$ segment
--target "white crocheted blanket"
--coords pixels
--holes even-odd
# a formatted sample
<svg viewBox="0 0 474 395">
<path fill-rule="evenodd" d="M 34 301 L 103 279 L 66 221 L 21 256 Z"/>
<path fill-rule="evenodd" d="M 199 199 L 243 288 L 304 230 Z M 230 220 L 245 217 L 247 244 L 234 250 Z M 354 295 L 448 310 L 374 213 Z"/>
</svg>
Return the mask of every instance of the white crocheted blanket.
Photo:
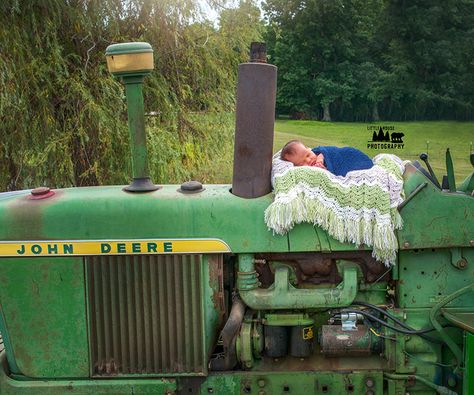
<svg viewBox="0 0 474 395">
<path fill-rule="evenodd" d="M 295 224 L 307 222 L 317 225 L 327 231 L 329 235 L 342 242 L 350 242 L 360 245 L 364 244 L 373 249 L 372 256 L 388 265 L 395 264 L 398 246 L 395 230 L 402 228 L 402 220 L 396 207 L 404 200 L 402 177 L 405 163 L 395 155 L 379 154 L 373 160 L 375 165 L 369 170 L 350 171 L 345 177 L 332 175 L 329 171 L 315 167 L 295 167 L 292 163 L 281 160 L 278 153 L 273 157 L 272 180 L 276 200 L 265 210 L 265 222 L 269 228 L 278 234 L 284 234 L 293 228 Z"/>
</svg>

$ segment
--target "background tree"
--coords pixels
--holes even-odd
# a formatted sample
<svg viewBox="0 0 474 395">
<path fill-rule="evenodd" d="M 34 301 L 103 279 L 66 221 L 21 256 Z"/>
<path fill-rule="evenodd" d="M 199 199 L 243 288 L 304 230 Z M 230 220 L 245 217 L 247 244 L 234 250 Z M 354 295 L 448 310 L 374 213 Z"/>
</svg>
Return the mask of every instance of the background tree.
<svg viewBox="0 0 474 395">
<path fill-rule="evenodd" d="M 387 0 L 380 18 L 383 22 L 380 26 L 381 45 L 383 49 L 382 66 L 387 73 L 384 83 L 387 95 L 384 111 L 388 117 L 398 119 L 472 119 L 473 103 L 472 99 L 474 68 L 472 63 L 474 39 L 474 1 L 437 0 L 428 2 L 420 0 L 407 2 L 396 0 Z"/>
<path fill-rule="evenodd" d="M 98 1 L 78 0 L 4 0 L 0 5 L 0 137 L 3 143 L 0 158 L 0 189 L 17 189 L 45 185 L 57 187 L 118 183 L 127 183 L 131 174 L 123 87 L 107 73 L 104 52 L 108 44 L 131 41 L 149 41 L 155 50 L 155 71 L 145 79 L 146 109 L 155 115 L 147 119 L 151 174 L 155 182 L 180 182 L 200 172 L 202 181 L 208 181 L 214 177 L 211 164 L 220 153 L 231 151 L 233 125 L 229 113 L 234 106 L 236 64 L 248 58 L 243 48 L 248 48 L 250 41 L 259 39 L 258 8 L 249 0 L 243 1 L 238 7 L 223 14 L 220 28 L 205 20 L 199 12 L 197 1 L 107 0 Z"/>
<path fill-rule="evenodd" d="M 272 58 L 279 69 L 278 111 L 303 112 L 324 120 L 331 120 L 333 112 L 337 114 L 337 118 L 344 118 L 347 112 L 351 113 L 354 99 L 361 93 L 357 90 L 359 83 L 356 78 L 360 65 L 367 61 L 370 53 L 367 44 L 375 33 L 374 17 L 381 5 L 381 1 L 369 1 L 347 0 L 335 2 L 328 2 L 320 0 L 294 0 L 290 2 L 279 0 L 268 0 L 264 7 L 268 21 L 269 28 L 267 34 Z M 296 80 L 300 81 L 294 86 Z M 287 69 L 292 69 L 288 74 Z M 293 70 L 297 70 L 296 76 Z"/>
<path fill-rule="evenodd" d="M 474 2 L 470 0 L 455 1 L 395 0 L 342 0 L 335 2 L 320 0 L 267 0 L 264 6 L 268 23 L 266 35 L 273 61 L 279 67 L 278 112 L 298 116 L 302 114 L 324 120 L 353 120 L 362 121 L 384 119 L 403 120 L 416 119 L 472 119 L 474 105 L 472 100 L 474 69 L 472 62 L 474 47 Z"/>
</svg>

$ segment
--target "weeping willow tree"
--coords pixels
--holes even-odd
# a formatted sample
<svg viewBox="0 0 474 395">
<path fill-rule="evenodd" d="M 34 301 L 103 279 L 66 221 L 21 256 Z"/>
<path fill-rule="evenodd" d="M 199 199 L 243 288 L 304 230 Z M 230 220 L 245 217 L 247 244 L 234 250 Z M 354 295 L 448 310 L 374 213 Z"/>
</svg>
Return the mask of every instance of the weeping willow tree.
<svg viewBox="0 0 474 395">
<path fill-rule="evenodd" d="M 0 5 L 0 131 L 2 141 L 0 159 L 0 189 L 9 190 L 45 185 L 57 187 L 127 183 L 131 174 L 123 87 L 107 73 L 104 54 L 106 47 L 112 43 L 132 41 L 147 41 L 153 46 L 155 53 L 155 71 L 146 78 L 145 107 L 152 116 L 147 118 L 151 174 L 155 182 L 180 182 L 187 178 L 198 177 L 204 182 L 216 181 L 218 162 L 231 161 L 232 121 L 229 113 L 233 111 L 236 65 L 246 59 L 249 42 L 260 38 L 259 11 L 252 0 L 242 1 L 238 8 L 222 10 L 219 28 L 203 18 L 197 2 L 174 0 L 103 0 L 99 1 L 81 0 L 5 0 Z"/>
</svg>

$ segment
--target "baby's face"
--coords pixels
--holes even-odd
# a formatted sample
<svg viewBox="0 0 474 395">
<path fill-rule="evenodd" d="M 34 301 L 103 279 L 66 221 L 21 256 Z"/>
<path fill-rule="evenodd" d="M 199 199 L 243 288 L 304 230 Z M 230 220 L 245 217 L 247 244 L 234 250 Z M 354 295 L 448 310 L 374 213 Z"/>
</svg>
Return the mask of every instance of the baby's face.
<svg viewBox="0 0 474 395">
<path fill-rule="evenodd" d="M 311 149 L 307 147 L 302 144 L 297 144 L 294 148 L 294 153 L 286 156 L 285 160 L 292 162 L 296 166 L 317 166 L 318 157 Z"/>
</svg>

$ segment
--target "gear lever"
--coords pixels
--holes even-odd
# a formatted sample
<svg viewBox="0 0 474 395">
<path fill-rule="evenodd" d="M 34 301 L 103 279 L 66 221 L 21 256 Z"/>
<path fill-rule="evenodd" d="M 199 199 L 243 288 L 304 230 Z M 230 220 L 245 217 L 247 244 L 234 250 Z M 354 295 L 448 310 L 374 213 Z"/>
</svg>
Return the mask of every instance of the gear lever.
<svg viewBox="0 0 474 395">
<path fill-rule="evenodd" d="M 420 159 L 425 163 L 430 174 L 432 178 L 432 180 L 435 184 L 437 187 L 441 189 L 441 187 L 431 166 L 428 161 L 428 154 L 426 153 L 421 153 L 419 156 Z"/>
</svg>

